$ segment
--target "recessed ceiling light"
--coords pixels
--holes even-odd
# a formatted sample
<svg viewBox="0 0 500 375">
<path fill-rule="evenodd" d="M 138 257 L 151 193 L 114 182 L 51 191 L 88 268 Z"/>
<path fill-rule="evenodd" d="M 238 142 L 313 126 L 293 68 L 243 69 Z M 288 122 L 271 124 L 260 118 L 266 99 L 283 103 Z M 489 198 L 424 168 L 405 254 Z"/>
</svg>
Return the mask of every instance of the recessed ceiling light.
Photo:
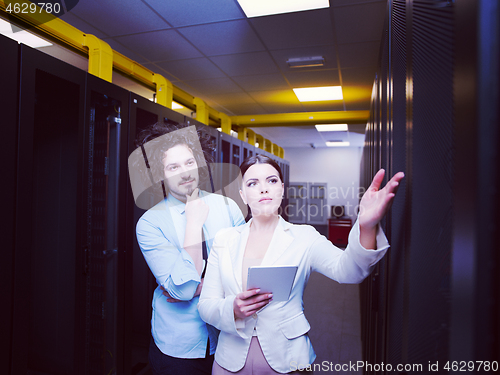
<svg viewBox="0 0 500 375">
<path fill-rule="evenodd" d="M 348 125 L 346 124 L 317 124 L 315 126 L 318 132 L 337 131 L 348 131 Z"/>
<path fill-rule="evenodd" d="M 339 100 L 343 99 L 341 86 L 327 86 L 325 87 L 297 88 L 293 89 L 297 97 L 300 102 L 315 101 Z"/>
<path fill-rule="evenodd" d="M 350 146 L 350 142 L 346 141 L 327 141 L 326 144 L 326 146 L 331 147 L 346 147 Z"/>
<path fill-rule="evenodd" d="M 248 18 L 262 16 L 295 12 L 315 9 L 328 8 L 329 6 L 329 0 L 238 0 L 238 2 Z"/>
<path fill-rule="evenodd" d="M 172 109 L 181 109 L 185 107 L 176 102 L 172 101 Z"/>
<path fill-rule="evenodd" d="M 19 29 L 20 30 L 14 33 L 12 27 L 16 28 L 17 27 L 10 24 L 10 23 L 4 20 L 0 19 L 0 34 L 1 34 L 10 38 L 17 41 L 17 42 L 25 44 L 33 48 L 38 48 L 43 47 L 50 46 L 53 44 L 25 30 Z"/>
</svg>

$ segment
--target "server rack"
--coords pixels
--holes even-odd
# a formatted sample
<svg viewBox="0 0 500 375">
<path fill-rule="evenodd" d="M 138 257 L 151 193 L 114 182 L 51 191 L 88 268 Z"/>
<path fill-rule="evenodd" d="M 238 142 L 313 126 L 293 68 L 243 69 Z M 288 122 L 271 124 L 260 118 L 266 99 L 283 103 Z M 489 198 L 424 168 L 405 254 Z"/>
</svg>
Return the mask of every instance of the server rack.
<svg viewBox="0 0 500 375">
<path fill-rule="evenodd" d="M 290 203 L 289 198 L 287 191 L 289 190 L 290 182 L 290 165 L 288 161 L 282 159 L 278 159 L 280 160 L 280 168 L 281 166 L 284 182 L 283 180 L 284 186 L 284 195 L 281 207 L 281 214 L 284 219 L 288 221 L 289 219 L 289 213 L 288 208 Z"/>
<path fill-rule="evenodd" d="M 307 213 L 307 223 L 312 224 L 323 225 L 327 223 L 327 183 L 308 183 Z"/>
<path fill-rule="evenodd" d="M 200 188 L 206 191 L 213 192 L 219 191 L 222 180 L 220 166 L 219 164 L 222 163 L 221 142 L 221 135 L 219 131 L 215 128 L 204 125 L 193 119 L 186 118 L 185 122 L 189 124 L 196 125 L 197 129 L 202 130 L 202 133 L 209 137 L 212 144 L 214 148 L 212 152 L 211 151 L 212 162 L 208 163 L 208 165 L 210 172 L 210 181 L 206 181 L 201 183 Z"/>
<path fill-rule="evenodd" d="M 291 222 L 299 224 L 322 225 L 327 223 L 327 183 L 291 182 L 286 192 L 288 204 L 287 212 Z"/>
<path fill-rule="evenodd" d="M 245 142 L 242 142 L 243 152 L 242 157 L 242 161 L 246 159 L 248 157 L 254 156 L 255 154 L 255 146 L 253 145 L 251 145 Z"/>
<path fill-rule="evenodd" d="M 11 340 L 13 319 L 12 315 L 14 292 L 13 288 L 14 282 L 15 233 L 16 198 L 17 181 L 17 146 L 18 88 L 18 43 L 0 34 L 0 50 L 7 56 L 12 56 L 8 59 L 4 58 L 0 59 L 0 70 L 5 73 L 1 75 L 0 110 L 2 114 L 2 130 L 5 141 L 0 150 L 0 156 L 3 161 L 2 170 L 4 182 L 1 186 L 1 193 L 4 198 L 3 207 L 2 233 L 4 249 L 0 266 L 0 283 L 5 286 L 3 307 L 0 312 L 0 345 L 3 349 L 0 354 L 0 373 L 10 373 Z"/>
<path fill-rule="evenodd" d="M 239 166 L 243 160 L 244 148 L 245 143 L 238 139 L 226 133 L 220 133 L 220 146 L 218 167 L 215 169 L 214 178 L 216 182 L 216 191 L 220 191 L 223 195 L 228 196 L 236 202 L 245 216 L 246 216 L 248 210 L 246 205 L 243 202 L 239 194 L 241 174 L 239 170 Z"/>
<path fill-rule="evenodd" d="M 127 150 L 129 114 L 129 92 L 87 73 L 86 82 L 86 122 L 84 163 L 83 168 L 85 172 L 84 187 L 84 207 L 86 214 L 86 228 L 82 236 L 85 252 L 84 262 L 86 305 L 86 327 L 85 358 L 86 372 L 92 374 L 108 373 L 112 372 L 123 373 L 123 354 L 125 317 L 124 300 L 128 292 L 124 287 L 125 274 L 124 267 L 128 244 L 120 234 L 126 230 L 126 210 L 127 196 L 125 187 L 129 184 L 127 172 Z"/>
<path fill-rule="evenodd" d="M 288 198 L 288 205 L 286 209 L 290 222 L 298 224 L 303 224 L 307 223 L 307 206 L 308 186 L 308 182 L 290 182 L 288 189 L 285 190 L 286 197 Z"/>
<path fill-rule="evenodd" d="M 151 337 L 151 301 L 153 292 L 157 285 L 143 257 L 136 238 L 135 231 L 136 223 L 145 211 L 135 205 L 129 181 L 127 183 L 127 229 L 125 234 L 127 238 L 128 250 L 125 262 L 125 273 L 130 276 L 125 280 L 125 287 L 128 292 L 125 301 L 125 310 L 127 325 L 124 329 L 125 336 L 124 359 L 125 373 L 138 373 L 146 367 L 148 362 L 148 350 Z M 139 132 L 153 124 L 168 118 L 166 108 L 130 92 L 130 110 L 129 134 L 127 155 L 131 154 L 135 149 L 134 141 Z M 172 118 L 174 122 L 179 118 Z"/>
<path fill-rule="evenodd" d="M 240 166 L 242 159 L 242 148 L 241 144 L 242 142 L 238 139 L 228 134 L 224 133 L 220 133 L 220 138 L 221 150 L 220 148 L 221 162 L 224 163 L 230 163 Z"/>
<path fill-rule="evenodd" d="M 408 374 L 429 372 L 428 364 L 440 363 L 439 372 L 445 372 L 445 363 L 498 360 L 500 352 L 498 321 L 500 295 L 498 271 L 500 263 L 494 240 L 493 228 L 498 228 L 498 196 L 490 193 L 499 187 L 499 157 L 497 147 L 499 136 L 498 107 L 498 60 L 491 60 L 492 54 L 498 56 L 498 41 L 499 9 L 492 2 L 393 0 L 388 3 L 386 27 L 381 52 L 381 64 L 375 83 L 362 163 L 361 180 L 366 188 L 378 168 L 385 168 L 389 176 L 403 169 L 405 175 L 391 210 L 382 224 L 391 245 L 391 250 L 361 287 L 363 352 L 366 363 L 391 365 L 395 369 L 397 364 L 423 365 L 420 369 L 411 366 L 404 371 Z M 368 370 L 366 374 L 392 373 L 386 367 L 386 371 Z"/>
<path fill-rule="evenodd" d="M 82 203 L 84 177 L 82 163 L 84 150 L 85 86 L 86 73 L 26 46 L 19 45 L 20 83 L 17 165 L 16 207 L 15 228 L 12 339 L 12 362 L 11 373 L 44 372 L 83 374 L 85 325 L 85 303 L 81 296 L 84 284 L 83 261 L 80 239 L 85 225 L 85 212 Z"/>
</svg>

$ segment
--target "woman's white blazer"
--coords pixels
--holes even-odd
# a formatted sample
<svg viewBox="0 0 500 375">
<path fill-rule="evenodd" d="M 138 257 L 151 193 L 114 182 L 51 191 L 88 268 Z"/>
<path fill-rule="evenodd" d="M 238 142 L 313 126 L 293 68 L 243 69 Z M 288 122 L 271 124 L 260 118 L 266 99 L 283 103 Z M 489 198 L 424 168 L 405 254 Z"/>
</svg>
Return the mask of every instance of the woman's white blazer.
<svg viewBox="0 0 500 375">
<path fill-rule="evenodd" d="M 280 217 L 267 252 L 262 262 L 261 266 L 282 265 L 298 265 L 297 271 L 289 300 L 281 302 L 272 302 L 255 314 L 243 320 L 234 318 L 233 303 L 235 296 L 242 291 L 242 268 L 243 256 L 248 238 L 251 221 L 242 226 L 225 229 L 218 232 L 214 240 L 208 261 L 207 269 L 198 307 L 201 318 L 221 331 L 215 356 L 217 363 L 227 370 L 236 372 L 244 366 L 253 332 L 255 328 L 262 350 L 269 365 L 276 371 L 282 373 L 291 372 L 298 363 L 305 366 L 314 362 L 315 354 L 307 334 L 310 326 L 303 312 L 303 293 L 311 271 L 317 271 L 341 283 L 360 283 L 370 274 L 374 266 L 383 256 L 389 246 L 386 237 L 380 229 L 377 235 L 378 250 L 366 250 L 359 244 L 359 226 L 356 222 L 349 236 L 349 244 L 345 251 L 336 247 L 311 226 L 290 224 Z"/>
</svg>

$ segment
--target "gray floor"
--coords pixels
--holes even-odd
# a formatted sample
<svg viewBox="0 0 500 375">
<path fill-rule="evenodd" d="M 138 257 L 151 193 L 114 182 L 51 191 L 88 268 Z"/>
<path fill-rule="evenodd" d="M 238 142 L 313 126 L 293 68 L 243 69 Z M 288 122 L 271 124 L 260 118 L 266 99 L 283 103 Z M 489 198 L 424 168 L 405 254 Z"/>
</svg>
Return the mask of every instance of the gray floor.
<svg viewBox="0 0 500 375">
<path fill-rule="evenodd" d="M 335 371 L 335 365 L 339 370 L 343 364 L 355 363 L 362 360 L 359 295 L 359 285 L 341 284 L 327 278 L 321 274 L 313 273 L 307 286 L 304 297 L 305 314 L 311 326 L 309 336 L 314 347 L 317 357 L 315 362 L 316 366 L 315 374 L 362 374 L 362 371 Z M 343 369 L 349 368 L 344 364 Z"/>
</svg>

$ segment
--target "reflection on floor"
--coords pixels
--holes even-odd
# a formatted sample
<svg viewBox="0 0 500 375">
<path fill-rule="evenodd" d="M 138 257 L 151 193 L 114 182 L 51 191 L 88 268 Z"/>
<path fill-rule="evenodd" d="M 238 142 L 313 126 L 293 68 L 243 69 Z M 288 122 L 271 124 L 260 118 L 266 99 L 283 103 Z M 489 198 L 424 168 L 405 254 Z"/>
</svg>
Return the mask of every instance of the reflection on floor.
<svg viewBox="0 0 500 375">
<path fill-rule="evenodd" d="M 317 273 L 312 273 L 304 295 L 304 312 L 311 326 L 309 335 L 317 356 L 315 363 L 318 370 L 314 374 L 362 374 L 362 371 L 335 371 L 336 364 L 338 369 L 342 369 L 342 364 L 347 364 L 362 361 L 361 340 L 361 324 L 359 298 L 359 285 L 340 284 Z M 349 370 L 348 366 L 343 365 L 343 368 Z"/>
</svg>

